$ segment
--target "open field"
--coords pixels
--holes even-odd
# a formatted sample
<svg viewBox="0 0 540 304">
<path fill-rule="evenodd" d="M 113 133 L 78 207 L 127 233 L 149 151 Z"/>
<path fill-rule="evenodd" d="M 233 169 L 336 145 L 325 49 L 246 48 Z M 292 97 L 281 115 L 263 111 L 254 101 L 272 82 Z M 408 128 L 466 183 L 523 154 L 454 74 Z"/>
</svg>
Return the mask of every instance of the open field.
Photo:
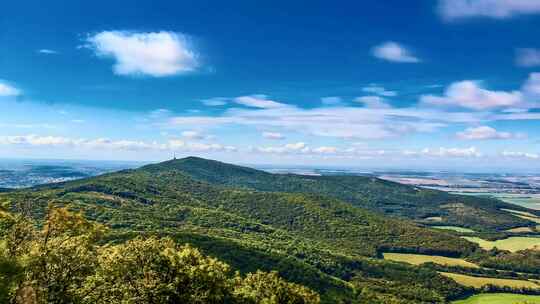
<svg viewBox="0 0 540 304">
<path fill-rule="evenodd" d="M 452 302 L 452 304 L 516 304 L 529 303 L 533 304 L 540 303 L 540 296 L 527 295 L 523 295 L 503 293 L 495 293 L 491 294 L 483 294 L 475 295 L 466 299 Z"/>
<path fill-rule="evenodd" d="M 441 229 L 446 230 L 450 230 L 458 232 L 467 233 L 474 233 L 475 231 L 471 229 L 455 226 L 430 226 L 430 228 Z"/>
<path fill-rule="evenodd" d="M 506 232 L 519 233 L 530 233 L 535 231 L 530 227 L 518 227 L 516 228 L 505 230 Z"/>
<path fill-rule="evenodd" d="M 456 191 L 451 193 L 466 195 L 483 196 L 489 196 L 497 198 L 503 201 L 521 206 L 531 209 L 540 210 L 540 194 L 520 194 L 508 193 L 486 192 L 473 192 L 469 193 Z"/>
<path fill-rule="evenodd" d="M 536 218 L 537 216 L 531 213 L 527 212 L 503 208 L 504 209 L 499 209 L 501 210 L 509 212 L 514 214 L 518 214 L 524 216 Z"/>
<path fill-rule="evenodd" d="M 384 259 L 389 260 L 408 263 L 415 265 L 420 265 L 426 263 L 431 262 L 442 265 L 449 266 L 458 266 L 474 268 L 479 268 L 476 264 L 461 259 L 444 257 L 440 256 L 425 255 L 413 254 L 389 253 L 383 253 Z"/>
<path fill-rule="evenodd" d="M 501 209 L 501 210 L 509 212 L 518 217 L 540 224 L 540 217 L 537 216 L 528 212 L 519 211 L 508 209 Z"/>
<path fill-rule="evenodd" d="M 477 277 L 454 273 L 440 272 L 441 275 L 451 278 L 461 285 L 477 288 L 480 288 L 484 286 L 489 284 L 502 287 L 506 286 L 514 288 L 540 288 L 540 285 L 534 282 L 525 280 L 503 279 L 483 277 Z"/>
<path fill-rule="evenodd" d="M 538 224 L 540 224 L 540 218 L 536 217 L 527 216 L 523 215 L 516 214 L 514 215 L 520 218 L 528 220 L 534 222 Z"/>
<path fill-rule="evenodd" d="M 540 194 L 515 194 L 501 193 L 492 195 L 504 201 L 525 207 L 538 210 L 540 207 Z"/>
<path fill-rule="evenodd" d="M 493 241 L 489 241 L 476 237 L 462 237 L 470 241 L 478 244 L 484 249 L 489 250 L 495 247 L 499 249 L 506 250 L 514 252 L 521 250 L 528 249 L 540 249 L 540 237 L 519 237 L 511 237 L 504 239 Z"/>
<path fill-rule="evenodd" d="M 432 222 L 440 222 L 442 221 L 442 217 L 438 216 L 434 217 L 428 217 L 424 218 L 425 221 Z"/>
</svg>

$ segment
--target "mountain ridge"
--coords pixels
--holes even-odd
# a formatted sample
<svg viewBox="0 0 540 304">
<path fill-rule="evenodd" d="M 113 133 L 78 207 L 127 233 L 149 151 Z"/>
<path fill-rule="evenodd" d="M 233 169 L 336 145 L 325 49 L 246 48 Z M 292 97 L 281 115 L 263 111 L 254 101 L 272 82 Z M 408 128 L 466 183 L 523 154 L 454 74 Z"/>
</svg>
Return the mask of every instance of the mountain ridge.
<svg viewBox="0 0 540 304">
<path fill-rule="evenodd" d="M 314 193 L 336 198 L 350 203 L 355 206 L 382 213 L 386 215 L 409 219 L 424 224 L 433 224 L 425 219 L 436 217 L 442 217 L 442 222 L 435 224 L 460 226 L 490 233 L 498 232 L 517 227 L 529 226 L 533 227 L 536 223 L 516 217 L 500 209 L 510 209 L 529 212 L 540 215 L 540 211 L 533 210 L 501 201 L 496 199 L 475 197 L 451 194 L 437 190 L 425 189 L 372 177 L 360 176 L 319 176 L 288 174 L 274 174 L 260 170 L 197 157 L 187 157 L 180 159 L 175 159 L 156 164 L 141 167 L 141 170 L 158 171 L 178 170 L 197 180 L 232 188 L 244 188 L 262 191 L 281 192 Z"/>
</svg>

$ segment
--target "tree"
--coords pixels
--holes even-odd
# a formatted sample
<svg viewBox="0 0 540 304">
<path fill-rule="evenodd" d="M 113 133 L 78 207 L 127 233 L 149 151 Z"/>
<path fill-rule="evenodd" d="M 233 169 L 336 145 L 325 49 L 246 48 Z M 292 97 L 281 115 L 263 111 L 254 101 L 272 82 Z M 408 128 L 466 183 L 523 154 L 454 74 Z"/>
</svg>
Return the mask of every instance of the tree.
<svg viewBox="0 0 540 304">
<path fill-rule="evenodd" d="M 55 208 L 50 205 L 42 230 L 37 230 L 29 219 L 20 215 L 11 216 L 12 223 L 5 237 L 7 257 L 21 265 L 21 272 L 17 277 L 16 292 L 17 302 L 58 303 L 80 303 L 79 292 L 87 276 L 93 273 L 96 267 L 97 249 L 96 241 L 103 235 L 104 228 L 97 224 L 87 221 L 81 214 L 73 213 L 64 208 Z M 31 302 L 28 298 L 32 298 Z"/>
<path fill-rule="evenodd" d="M 100 251 L 99 260 L 99 267 L 95 275 L 88 278 L 85 289 L 91 291 L 85 298 L 85 302 L 90 303 L 226 303 L 231 301 L 231 294 L 230 285 L 228 280 L 229 266 L 215 259 L 204 256 L 198 250 L 188 246 L 179 246 L 169 239 L 150 238 L 146 239 L 138 238 L 116 246 L 107 246 Z"/>
<path fill-rule="evenodd" d="M 107 229 L 102 226 L 87 220 L 80 214 L 71 212 L 66 208 L 57 208 L 49 206 L 42 229 L 36 229 L 32 221 L 23 216 L 10 214 L 1 210 L 0 219 L 1 244 L 0 249 L 0 302 L 25 303 L 37 304 L 42 303 L 72 304 L 101 303 L 134 303 L 163 304 L 172 303 L 199 304 L 238 304 L 242 303 L 263 304 L 303 304 L 320 303 L 318 294 L 303 286 L 286 282 L 276 272 L 248 274 L 245 278 L 231 272 L 230 266 L 214 258 L 203 255 L 200 251 L 188 245 L 179 245 L 169 238 L 136 238 L 120 244 L 99 245 Z"/>
<path fill-rule="evenodd" d="M 321 302 L 318 294 L 303 286 L 288 282 L 279 277 L 277 272 L 266 273 L 258 270 L 256 273 L 250 273 L 244 278 L 236 277 L 237 285 L 234 292 L 240 303 L 280 304 L 313 304 Z"/>
</svg>

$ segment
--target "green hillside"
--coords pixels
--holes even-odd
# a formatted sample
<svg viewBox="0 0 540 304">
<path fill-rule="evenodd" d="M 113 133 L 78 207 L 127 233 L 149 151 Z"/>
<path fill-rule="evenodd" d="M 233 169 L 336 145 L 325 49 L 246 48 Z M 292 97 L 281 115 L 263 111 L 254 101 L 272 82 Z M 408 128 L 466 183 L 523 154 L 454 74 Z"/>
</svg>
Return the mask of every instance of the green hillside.
<svg viewBox="0 0 540 304">
<path fill-rule="evenodd" d="M 123 171 L 92 178 L 0 194 L 0 201 L 9 204 L 19 211 L 30 210 L 36 219 L 42 218 L 49 203 L 82 211 L 87 218 L 106 224 L 114 229 L 108 237 L 110 241 L 119 242 L 141 235 L 169 236 L 182 243 L 191 243 L 207 254 L 217 257 L 245 273 L 261 269 L 267 271 L 276 270 L 288 280 L 305 285 L 321 293 L 323 301 L 330 303 L 337 301 L 371 297 L 375 299 L 400 299 L 401 303 L 436 303 L 468 293 L 466 289 L 430 270 L 376 259 L 380 250 L 394 250 L 419 253 L 433 253 L 456 256 L 463 256 L 478 250 L 478 246 L 449 233 L 422 228 L 410 222 L 385 217 L 338 200 L 313 194 L 266 192 L 217 186 L 191 178 L 175 168 L 171 163 L 163 163 L 157 167 Z"/>
<path fill-rule="evenodd" d="M 479 231 L 493 233 L 520 226 L 536 226 L 533 222 L 525 219 L 521 219 L 500 209 L 511 209 L 525 211 L 540 214 L 538 211 L 528 209 L 490 198 L 482 198 L 450 194 L 442 191 L 424 189 L 371 177 L 359 176 L 308 176 L 289 174 L 273 174 L 258 170 L 195 157 L 190 157 L 143 167 L 143 170 L 151 172 L 165 169 L 169 170 L 174 168 L 198 180 L 229 187 L 240 187 L 262 191 L 273 191 L 307 193 L 319 194 L 336 198 L 350 203 L 354 205 L 393 216 L 406 218 L 425 223 L 426 218 L 441 217 L 437 225 L 446 225 L 466 227 Z"/>
<path fill-rule="evenodd" d="M 433 265 L 414 266 L 380 259 L 382 252 L 392 251 L 406 253 L 427 254 L 467 258 L 472 257 L 479 265 L 484 261 L 497 265 L 498 253 L 489 253 L 451 232 L 426 228 L 409 220 L 384 216 L 380 211 L 394 203 L 397 209 L 393 214 L 403 217 L 417 207 L 419 214 L 427 215 L 425 209 L 445 211 L 444 204 L 463 204 L 468 208 L 475 208 L 490 215 L 499 202 L 494 200 L 485 201 L 493 206 L 485 207 L 473 197 L 468 201 L 436 191 L 421 190 L 373 178 L 359 177 L 309 177 L 294 175 L 273 175 L 262 171 L 196 158 L 186 158 L 80 180 L 0 193 L 0 203 L 10 207 L 12 211 L 32 215 L 38 225 L 45 216 L 48 206 L 64 206 L 73 211 L 81 211 L 87 218 L 113 228 L 102 242 L 118 244 L 142 236 L 170 237 L 181 244 L 188 243 L 198 248 L 205 254 L 218 258 L 244 274 L 275 270 L 288 281 L 304 285 L 320 293 L 322 303 L 442 303 L 468 295 L 472 290 L 440 275 Z M 519 256 L 504 256 L 512 262 L 515 269 L 527 268 L 536 262 L 536 258 L 524 265 Z M 495 222 L 510 226 L 503 216 Z M 423 206 L 438 197 L 441 203 Z M 443 198 L 450 199 L 443 204 Z"/>
</svg>

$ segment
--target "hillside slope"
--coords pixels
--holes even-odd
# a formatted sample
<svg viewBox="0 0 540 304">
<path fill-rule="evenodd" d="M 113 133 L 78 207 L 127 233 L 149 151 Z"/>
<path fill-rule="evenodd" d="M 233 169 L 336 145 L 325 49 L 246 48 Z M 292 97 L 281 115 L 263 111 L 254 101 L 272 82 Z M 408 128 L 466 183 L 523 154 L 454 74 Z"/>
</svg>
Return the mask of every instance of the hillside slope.
<svg viewBox="0 0 540 304">
<path fill-rule="evenodd" d="M 393 263 L 374 259 L 380 250 L 392 250 L 462 256 L 478 250 L 476 245 L 448 233 L 422 228 L 410 222 L 385 217 L 338 200 L 315 194 L 254 191 L 253 189 L 218 186 L 189 177 L 176 166 L 180 161 L 149 166 L 136 170 L 127 170 L 87 179 L 20 190 L 0 194 L 0 202 L 32 211 L 36 217 L 41 217 L 48 204 L 65 205 L 74 210 L 80 210 L 89 218 L 107 224 L 114 229 L 111 241 L 116 242 L 142 234 L 169 235 L 182 242 L 188 242 L 246 272 L 258 269 L 277 270 L 289 280 L 304 284 L 320 292 L 327 303 L 358 298 L 356 284 L 361 284 L 362 290 L 376 289 L 382 304 L 389 299 L 399 299 L 400 303 L 438 303 L 468 292 L 450 280 L 442 277 L 432 270 Z M 256 170 L 254 174 L 267 174 Z M 213 171 L 207 171 L 210 178 Z"/>
<path fill-rule="evenodd" d="M 289 174 L 273 174 L 258 170 L 195 157 L 190 157 L 142 167 L 143 171 L 153 172 L 163 170 L 178 170 L 197 180 L 227 187 L 236 188 L 240 187 L 253 190 L 304 193 L 312 193 L 336 198 L 350 203 L 355 206 L 368 209 L 392 216 L 405 218 L 424 223 L 428 223 L 427 218 L 441 217 L 440 225 L 453 225 L 471 228 L 477 231 L 490 232 L 504 231 L 511 228 L 525 226 L 535 226 L 533 222 L 516 217 L 500 209 L 511 209 L 529 212 L 540 215 L 540 212 L 490 198 L 482 198 L 450 194 L 442 191 L 424 189 L 371 177 L 359 176 L 308 176 Z"/>
</svg>

